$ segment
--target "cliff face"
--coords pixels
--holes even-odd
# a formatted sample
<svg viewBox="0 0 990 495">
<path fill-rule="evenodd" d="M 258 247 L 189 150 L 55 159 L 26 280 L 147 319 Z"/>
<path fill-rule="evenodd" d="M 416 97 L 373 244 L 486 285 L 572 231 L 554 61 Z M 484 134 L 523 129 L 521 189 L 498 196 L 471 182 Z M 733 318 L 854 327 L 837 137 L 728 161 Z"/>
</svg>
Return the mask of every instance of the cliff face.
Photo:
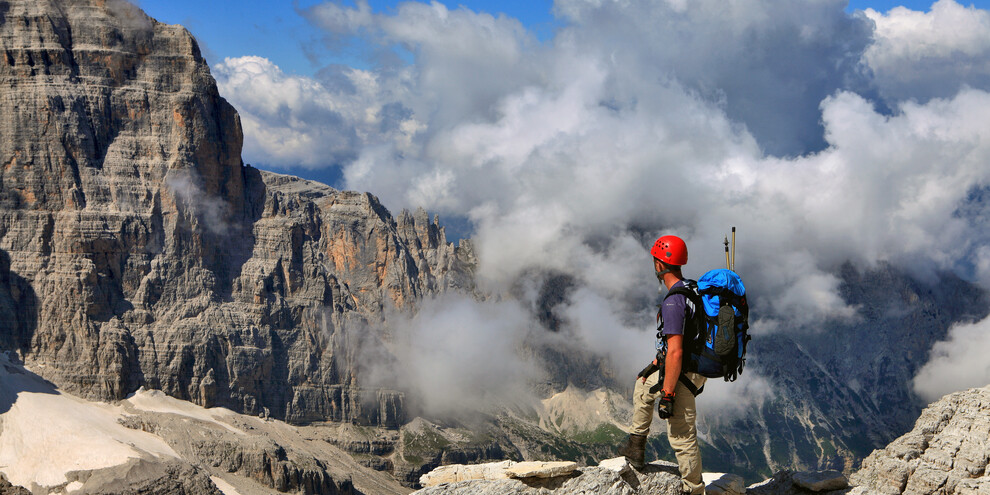
<svg viewBox="0 0 990 495">
<path fill-rule="evenodd" d="M 359 382 L 358 343 L 373 344 L 379 337 L 374 330 L 386 307 L 407 308 L 418 298 L 456 287 L 470 289 L 472 251 L 447 243 L 442 229 L 423 212 L 401 215 L 397 223 L 375 197 L 256 170 L 240 162 L 242 138 L 237 112 L 222 99 L 193 38 L 183 27 L 162 25 L 122 0 L 0 0 L 0 167 L 0 345 L 17 350 L 48 379 L 79 395 L 106 400 L 119 399 L 143 385 L 204 406 L 220 405 L 251 414 L 265 412 L 291 421 L 342 420 L 394 427 L 404 419 L 400 392 L 364 389 Z"/>
<path fill-rule="evenodd" d="M 875 451 L 863 462 L 863 468 L 852 477 L 853 481 L 874 493 L 889 494 L 907 493 L 942 494 L 977 494 L 990 493 L 990 386 L 948 395 L 930 405 L 924 410 L 911 431 L 897 439 L 884 449 Z"/>
</svg>

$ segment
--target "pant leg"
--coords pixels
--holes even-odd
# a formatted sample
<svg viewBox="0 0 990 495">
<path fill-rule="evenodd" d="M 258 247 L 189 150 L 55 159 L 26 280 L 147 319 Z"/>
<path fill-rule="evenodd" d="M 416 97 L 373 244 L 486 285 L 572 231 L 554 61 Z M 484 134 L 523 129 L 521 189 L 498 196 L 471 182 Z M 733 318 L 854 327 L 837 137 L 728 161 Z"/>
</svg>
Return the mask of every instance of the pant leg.
<svg viewBox="0 0 990 495">
<path fill-rule="evenodd" d="M 695 398 L 683 383 L 678 382 L 675 391 L 674 411 L 672 417 L 667 420 L 669 442 L 676 455 L 677 461 L 682 479 L 682 488 L 686 493 L 703 494 L 705 486 L 702 477 L 702 466 L 700 450 L 697 437 L 696 421 L 697 415 Z M 705 382 L 706 378 L 695 373 L 684 373 L 695 386 L 700 388 Z"/>
<path fill-rule="evenodd" d="M 646 378 L 645 382 L 637 377 L 633 397 L 633 418 L 630 433 L 641 435 L 648 435 L 653 419 L 655 402 L 660 393 L 659 389 L 655 392 L 651 394 L 650 389 L 657 384 L 660 378 L 660 371 L 655 371 Z"/>
</svg>

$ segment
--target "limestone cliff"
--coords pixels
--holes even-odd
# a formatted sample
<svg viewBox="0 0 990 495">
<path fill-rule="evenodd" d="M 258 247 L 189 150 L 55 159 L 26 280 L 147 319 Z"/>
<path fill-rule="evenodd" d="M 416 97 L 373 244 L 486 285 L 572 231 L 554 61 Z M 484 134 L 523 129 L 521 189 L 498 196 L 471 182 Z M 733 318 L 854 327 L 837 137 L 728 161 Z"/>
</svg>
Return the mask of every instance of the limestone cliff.
<svg viewBox="0 0 990 495">
<path fill-rule="evenodd" d="M 904 493 L 917 494 L 979 494 L 990 493 L 990 386 L 950 394 L 928 406 L 918 419 L 913 429 L 883 449 L 875 451 L 864 460 L 862 469 L 852 477 L 853 481 L 871 491 L 886 494 Z"/>
<path fill-rule="evenodd" d="M 123 0 L 0 0 L 0 169 L 0 344 L 21 353 L 26 363 L 68 391 L 91 398 L 119 400 L 143 385 L 204 406 L 220 405 L 251 414 L 265 412 L 294 422 L 341 420 L 394 427 L 403 421 L 402 395 L 396 391 L 361 388 L 357 343 L 376 344 L 376 329 L 386 307 L 407 308 L 419 297 L 457 287 L 470 289 L 471 249 L 447 243 L 442 228 L 424 212 L 400 215 L 398 223 L 372 195 L 335 190 L 315 183 L 260 171 L 241 163 L 242 136 L 237 113 L 219 94 L 195 41 L 183 27 L 160 24 Z"/>
</svg>

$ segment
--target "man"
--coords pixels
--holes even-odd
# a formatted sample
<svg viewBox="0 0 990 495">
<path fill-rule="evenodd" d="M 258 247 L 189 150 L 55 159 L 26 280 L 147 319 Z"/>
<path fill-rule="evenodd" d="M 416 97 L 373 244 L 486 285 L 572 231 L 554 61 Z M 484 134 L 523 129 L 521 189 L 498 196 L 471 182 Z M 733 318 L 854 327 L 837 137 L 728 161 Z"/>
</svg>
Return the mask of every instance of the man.
<svg viewBox="0 0 990 495">
<path fill-rule="evenodd" d="M 653 408 L 659 397 L 658 416 L 667 420 L 667 430 L 669 443 L 675 452 L 682 480 L 682 491 L 687 494 L 703 494 L 705 488 L 702 478 L 701 456 L 697 439 L 695 395 L 684 382 L 690 382 L 696 392 L 704 385 L 706 378 L 696 373 L 684 371 L 685 355 L 685 326 L 690 320 L 695 308 L 683 294 L 674 294 L 664 300 L 661 309 L 662 343 L 656 359 L 639 374 L 633 394 L 634 412 L 630 435 L 626 443 L 619 451 L 637 470 L 645 466 L 645 445 L 653 418 Z M 669 291 L 684 284 L 681 266 L 687 264 L 688 254 L 685 242 L 676 236 L 668 235 L 658 238 L 651 250 L 656 274 L 661 284 Z"/>
</svg>

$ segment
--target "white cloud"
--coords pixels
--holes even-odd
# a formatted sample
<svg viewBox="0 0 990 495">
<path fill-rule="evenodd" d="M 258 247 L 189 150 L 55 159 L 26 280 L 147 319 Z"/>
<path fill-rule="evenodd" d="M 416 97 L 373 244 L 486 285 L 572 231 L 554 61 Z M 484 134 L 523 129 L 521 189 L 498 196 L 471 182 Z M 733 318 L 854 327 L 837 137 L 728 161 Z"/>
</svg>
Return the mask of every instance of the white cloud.
<svg viewBox="0 0 990 495">
<path fill-rule="evenodd" d="M 417 314 L 411 317 L 393 315 L 389 322 L 395 337 L 393 349 L 401 371 L 392 370 L 398 382 L 414 392 L 414 400 L 429 413 L 440 414 L 461 411 L 483 410 L 507 401 L 520 401 L 529 394 L 527 384 L 538 375 L 538 368 L 521 356 L 520 349 L 531 328 L 527 311 L 513 301 L 481 303 L 467 296 L 452 294 L 436 299 L 424 301 Z"/>
<path fill-rule="evenodd" d="M 990 382 L 990 317 L 979 322 L 955 325 L 950 331 L 948 340 L 935 344 L 929 362 L 920 370 L 913 383 L 915 391 L 928 402 L 933 401 L 948 393 L 973 387 L 984 387 Z"/>
<path fill-rule="evenodd" d="M 990 12 L 972 7 L 965 7 L 952 0 L 939 0 L 933 4 L 930 12 L 916 12 L 900 6 L 884 14 L 868 9 L 864 14 L 875 23 L 875 41 L 864 54 L 864 58 L 875 75 L 875 82 L 886 99 L 893 101 L 915 98 L 924 102 L 929 98 L 953 96 L 960 88 L 967 86 L 986 88 L 990 85 Z"/>
<path fill-rule="evenodd" d="M 215 234 L 224 235 L 230 234 L 232 229 L 236 232 L 240 228 L 230 222 L 230 209 L 227 203 L 220 198 L 206 193 L 202 186 L 202 180 L 194 170 L 184 170 L 171 170 L 166 177 L 165 183 L 175 197 L 176 202 L 189 212 L 190 216 L 200 222 L 209 231 Z"/>
<path fill-rule="evenodd" d="M 253 56 L 226 59 L 213 68 L 219 90 L 239 111 L 245 136 L 243 153 L 246 161 L 272 166 L 304 166 L 314 168 L 337 166 L 352 162 L 361 148 L 381 140 L 387 140 L 400 151 L 409 146 L 420 125 L 394 101 L 396 92 L 402 92 L 402 76 L 382 84 L 378 75 L 358 69 L 338 67 L 326 74 L 332 85 L 311 78 L 286 74 L 268 59 Z"/>
</svg>

